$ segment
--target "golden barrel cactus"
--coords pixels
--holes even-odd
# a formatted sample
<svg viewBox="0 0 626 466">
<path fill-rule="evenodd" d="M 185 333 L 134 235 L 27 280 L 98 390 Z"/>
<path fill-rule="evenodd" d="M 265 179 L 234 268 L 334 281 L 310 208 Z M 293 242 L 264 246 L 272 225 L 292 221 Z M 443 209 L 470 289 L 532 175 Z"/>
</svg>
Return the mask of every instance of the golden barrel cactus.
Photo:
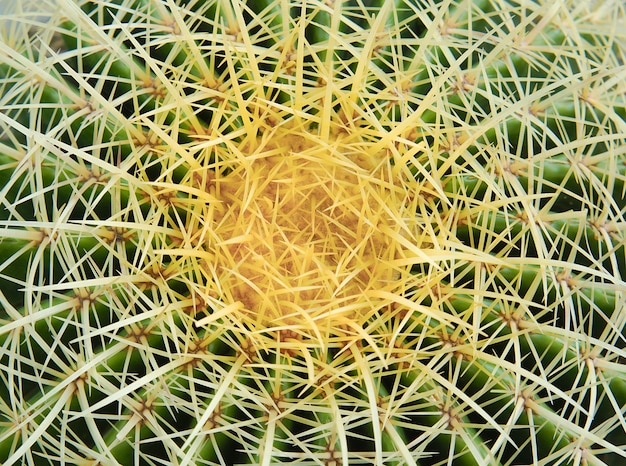
<svg viewBox="0 0 626 466">
<path fill-rule="evenodd" d="M 13 3 L 0 19 L 0 288 L 0 460 L 3 465 L 436 465 L 616 465 L 626 457 L 626 6 L 614 0 L 108 0 L 43 0 Z"/>
</svg>

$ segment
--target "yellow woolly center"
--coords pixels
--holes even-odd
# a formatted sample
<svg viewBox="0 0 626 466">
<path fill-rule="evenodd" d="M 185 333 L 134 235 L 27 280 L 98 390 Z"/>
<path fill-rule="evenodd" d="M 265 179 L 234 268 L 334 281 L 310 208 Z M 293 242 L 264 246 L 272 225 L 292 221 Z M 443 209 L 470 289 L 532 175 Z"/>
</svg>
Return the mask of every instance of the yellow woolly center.
<svg viewBox="0 0 626 466">
<path fill-rule="evenodd" d="M 253 328 L 274 329 L 285 326 L 303 335 L 339 333 L 357 325 L 382 306 L 390 304 L 383 291 L 397 292 L 402 268 L 397 261 L 407 255 L 396 238 L 413 236 L 411 221 L 412 195 L 404 173 L 392 165 L 386 153 L 368 153 L 366 144 L 341 144 L 340 139 L 327 143 L 307 134 L 294 135 L 280 129 L 260 138 L 232 161 L 226 161 L 214 172 L 209 191 L 217 200 L 208 221 L 211 232 L 203 246 L 211 258 L 206 265 L 212 272 L 211 291 L 236 310 L 238 320 Z"/>
</svg>

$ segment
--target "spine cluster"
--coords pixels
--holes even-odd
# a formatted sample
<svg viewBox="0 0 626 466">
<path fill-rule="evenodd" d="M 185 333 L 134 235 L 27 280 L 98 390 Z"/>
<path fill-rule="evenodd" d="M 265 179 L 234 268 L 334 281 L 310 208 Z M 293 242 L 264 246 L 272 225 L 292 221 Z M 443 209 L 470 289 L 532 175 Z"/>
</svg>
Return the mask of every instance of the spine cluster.
<svg viewBox="0 0 626 466">
<path fill-rule="evenodd" d="M 610 1 L 427 0 L 411 1 L 118 0 L 114 2 L 50 0 L 2 13 L 0 37 L 0 461 L 3 465 L 118 464 L 496 465 L 515 464 L 558 465 L 617 464 L 626 456 L 626 337 L 626 45 L 624 5 Z"/>
</svg>

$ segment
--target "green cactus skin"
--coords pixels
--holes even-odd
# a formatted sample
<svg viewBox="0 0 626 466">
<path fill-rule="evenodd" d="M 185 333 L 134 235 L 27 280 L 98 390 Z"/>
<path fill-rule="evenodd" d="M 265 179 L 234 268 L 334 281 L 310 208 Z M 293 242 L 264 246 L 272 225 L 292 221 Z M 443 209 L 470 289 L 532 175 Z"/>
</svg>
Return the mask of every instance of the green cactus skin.
<svg viewBox="0 0 626 466">
<path fill-rule="evenodd" d="M 436 465 L 621 465 L 626 451 L 626 7 L 612 0 L 398 0 L 392 1 L 44 0 L 21 3 L 3 17 L 0 46 L 0 462 L 4 465 Z M 291 228 L 302 216 L 309 229 Z"/>
</svg>

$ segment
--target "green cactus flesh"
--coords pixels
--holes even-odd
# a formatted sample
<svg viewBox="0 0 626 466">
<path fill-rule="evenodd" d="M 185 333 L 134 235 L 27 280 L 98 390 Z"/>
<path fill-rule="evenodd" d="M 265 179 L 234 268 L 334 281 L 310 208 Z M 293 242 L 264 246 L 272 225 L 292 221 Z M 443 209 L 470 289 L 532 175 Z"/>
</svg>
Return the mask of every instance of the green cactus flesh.
<svg viewBox="0 0 626 466">
<path fill-rule="evenodd" d="M 0 462 L 4 465 L 214 465 L 249 464 L 340 465 L 572 465 L 621 464 L 626 455 L 626 11 L 622 2 L 607 0 L 307 0 L 303 1 L 175 0 L 44 0 L 18 3 L 0 19 L 0 297 Z"/>
</svg>

